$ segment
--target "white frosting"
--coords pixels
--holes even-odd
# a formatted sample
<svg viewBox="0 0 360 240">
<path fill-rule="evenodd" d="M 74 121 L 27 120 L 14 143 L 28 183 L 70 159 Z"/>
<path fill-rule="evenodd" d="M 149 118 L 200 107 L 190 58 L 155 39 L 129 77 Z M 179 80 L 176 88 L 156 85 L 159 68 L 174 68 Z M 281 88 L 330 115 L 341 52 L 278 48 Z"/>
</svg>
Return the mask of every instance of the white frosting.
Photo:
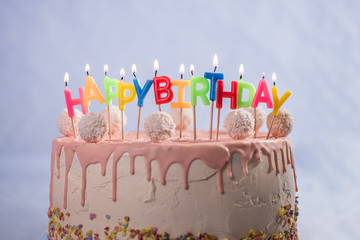
<svg viewBox="0 0 360 240">
<path fill-rule="evenodd" d="M 292 131 L 293 125 L 293 120 L 292 116 L 290 112 L 283 108 L 280 108 L 280 109 L 277 116 L 275 117 L 271 131 L 271 135 L 277 138 L 282 137 L 286 137 Z M 267 128 L 270 129 L 271 122 L 274 115 L 271 112 L 267 117 Z"/>
<path fill-rule="evenodd" d="M 107 124 L 103 115 L 90 112 L 81 118 L 78 124 L 79 134 L 82 139 L 88 142 L 99 142 L 104 136 L 107 130 Z"/>
<path fill-rule="evenodd" d="M 182 111 L 183 111 L 182 116 L 183 121 L 182 125 L 184 131 L 185 130 L 193 124 L 193 117 L 192 110 L 188 108 L 183 108 Z M 171 116 L 173 120 L 176 125 L 176 128 L 179 129 L 180 127 L 180 109 L 178 108 L 171 108 L 169 111 L 169 115 Z"/>
<path fill-rule="evenodd" d="M 164 112 L 155 112 L 146 117 L 144 121 L 144 129 L 147 136 L 153 141 L 160 141 L 167 140 L 167 139 L 175 134 L 175 127 L 176 127 L 174 122 L 169 114 Z"/>
<path fill-rule="evenodd" d="M 112 135 L 117 135 L 121 133 L 121 112 L 118 107 L 119 106 L 111 105 L 110 108 L 110 116 L 111 120 L 110 124 L 111 132 Z M 106 107 L 100 114 L 104 116 L 106 122 L 108 122 L 108 111 Z M 127 117 L 124 110 L 123 115 L 124 127 L 126 126 L 127 122 Z"/>
<path fill-rule="evenodd" d="M 256 109 L 256 131 L 258 132 L 262 126 L 263 126 L 265 122 L 266 114 L 263 108 L 259 106 Z M 243 109 L 251 113 L 254 119 L 255 119 L 255 109 L 250 107 L 249 108 L 245 108 Z"/>
<path fill-rule="evenodd" d="M 56 167 L 52 176 L 53 180 L 53 202 L 55 207 L 60 207 L 61 211 L 71 213 L 70 217 L 66 217 L 62 224 L 78 225 L 83 224 L 83 232 L 90 230 L 100 234 L 100 239 L 105 239 L 103 227 L 108 226 L 111 230 L 123 216 L 130 216 L 130 228 L 139 229 L 151 226 L 158 227 L 159 232 L 169 232 L 173 237 L 190 232 L 196 233 L 204 231 L 215 235 L 220 239 L 224 238 L 235 239 L 246 236 L 250 229 L 261 229 L 267 234 L 282 231 L 282 226 L 276 223 L 276 218 L 279 208 L 289 203 L 293 205 L 295 201 L 295 189 L 292 171 L 276 174 L 276 171 L 269 172 L 269 163 L 267 157 L 261 153 L 261 164 L 253 157 L 248 164 L 249 174 L 244 176 L 241 156 L 235 152 L 232 157 L 232 165 L 233 179 L 223 177 L 224 194 L 219 193 L 216 184 L 216 172 L 198 160 L 192 163 L 189 173 L 189 189 L 184 189 L 182 185 L 183 181 L 182 168 L 177 164 L 171 165 L 166 176 L 166 185 L 162 185 L 157 162 L 153 160 L 151 164 L 152 173 L 150 182 L 146 180 L 146 170 L 144 158 L 138 155 L 135 160 L 135 175 L 130 174 L 129 168 L 130 162 L 128 154 L 124 153 L 117 166 L 117 191 L 116 202 L 112 202 L 112 183 L 113 155 L 111 155 L 105 167 L 106 171 L 102 177 L 100 164 L 92 164 L 87 167 L 86 198 L 84 207 L 80 205 L 81 199 L 82 169 L 76 153 L 68 175 L 68 200 L 67 209 L 62 208 L 64 201 L 65 163 L 65 153 L 63 149 L 60 158 L 60 178 L 56 177 L 58 173 Z M 89 217 L 92 212 L 98 216 L 91 221 Z M 108 213 L 112 219 L 105 218 Z M 281 154 L 277 154 L 281 163 Z"/>
<path fill-rule="evenodd" d="M 247 137 L 253 135 L 254 131 L 253 132 L 254 126 L 254 120 L 251 114 L 243 109 L 239 109 L 231 111 L 226 115 L 226 116 L 224 120 L 224 127 L 231 138 L 236 139 L 242 139 Z"/>
<path fill-rule="evenodd" d="M 61 133 L 66 136 L 74 136 L 73 128 L 72 126 L 71 119 L 68 115 L 68 112 L 66 108 L 65 108 L 59 116 L 57 120 L 57 125 L 60 132 Z M 78 131 L 77 125 L 79 120 L 81 119 L 83 115 L 78 109 L 74 108 L 74 123 L 75 131 Z"/>
</svg>

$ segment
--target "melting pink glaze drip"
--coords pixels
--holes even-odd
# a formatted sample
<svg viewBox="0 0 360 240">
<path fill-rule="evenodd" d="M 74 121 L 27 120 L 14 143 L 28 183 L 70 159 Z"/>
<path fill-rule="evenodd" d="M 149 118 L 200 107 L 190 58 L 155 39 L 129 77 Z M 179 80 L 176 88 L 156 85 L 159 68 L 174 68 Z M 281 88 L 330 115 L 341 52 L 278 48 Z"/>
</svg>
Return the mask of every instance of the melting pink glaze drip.
<svg viewBox="0 0 360 240">
<path fill-rule="evenodd" d="M 237 153 L 241 155 L 244 174 L 248 174 L 248 163 L 253 156 L 261 164 L 261 152 L 268 157 L 269 165 L 269 172 L 274 171 L 273 162 L 273 154 L 274 152 L 276 174 L 280 174 L 280 170 L 278 160 L 278 151 L 280 151 L 282 158 L 283 172 L 286 172 L 285 156 L 284 149 L 286 149 L 287 164 L 291 164 L 293 170 L 296 192 L 297 188 L 295 169 L 292 150 L 289 139 L 285 138 L 267 140 L 263 139 L 229 140 L 221 140 L 216 142 L 204 141 L 183 141 L 155 143 L 147 141 L 131 141 L 127 142 L 109 141 L 96 144 L 79 141 L 75 141 L 71 138 L 61 137 L 54 140 L 51 161 L 50 203 L 51 207 L 53 203 L 53 179 L 55 160 L 57 168 L 57 178 L 60 178 L 60 158 L 61 150 L 64 146 L 65 154 L 65 171 L 64 202 L 64 208 L 67 208 L 68 176 L 75 152 L 77 154 L 82 168 L 82 176 L 81 205 L 84 206 L 85 202 L 86 180 L 86 170 L 89 165 L 99 163 L 101 164 L 101 173 L 104 177 L 109 158 L 113 153 L 112 174 L 112 200 L 116 202 L 117 176 L 117 165 L 123 154 L 128 153 L 130 157 L 130 173 L 135 175 L 135 160 L 137 156 L 142 156 L 145 158 L 146 176 L 147 180 L 151 181 L 151 164 L 153 160 L 157 161 L 162 184 L 166 184 L 166 175 L 169 168 L 172 164 L 178 164 L 182 167 L 183 183 L 183 188 L 188 189 L 188 175 L 190 167 L 193 161 L 199 159 L 207 166 L 217 170 L 217 187 L 219 192 L 223 194 L 222 173 L 222 169 L 226 166 L 227 177 L 232 178 L 231 157 L 233 153 Z"/>
</svg>

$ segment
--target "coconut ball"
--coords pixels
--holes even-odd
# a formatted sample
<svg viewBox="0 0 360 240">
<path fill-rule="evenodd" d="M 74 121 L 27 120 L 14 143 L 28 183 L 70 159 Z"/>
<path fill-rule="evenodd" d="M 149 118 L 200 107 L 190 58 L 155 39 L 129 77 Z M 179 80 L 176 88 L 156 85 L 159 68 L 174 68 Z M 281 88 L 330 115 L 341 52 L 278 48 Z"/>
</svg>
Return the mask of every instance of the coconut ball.
<svg viewBox="0 0 360 240">
<path fill-rule="evenodd" d="M 182 129 L 184 130 L 191 126 L 193 122 L 193 117 L 191 109 L 187 108 L 183 108 L 182 110 L 183 112 L 182 116 L 183 122 Z M 179 129 L 180 127 L 180 109 L 178 108 L 171 108 L 169 112 L 169 114 L 172 118 L 174 122 L 176 125 L 176 129 Z"/>
<path fill-rule="evenodd" d="M 67 137 L 74 136 L 74 134 L 71 119 L 68 115 L 68 110 L 65 108 L 59 116 L 57 120 L 57 125 L 60 132 L 61 133 Z M 78 122 L 83 116 L 82 112 L 75 108 L 74 111 L 74 118 L 73 116 L 75 129 L 77 132 L 77 126 Z"/>
<path fill-rule="evenodd" d="M 224 125 L 223 125 L 230 137 L 234 139 L 243 139 L 254 134 L 254 119 L 251 113 L 250 112 L 243 109 L 236 109 L 238 110 L 234 110 L 227 114 L 224 120 Z"/>
<path fill-rule="evenodd" d="M 110 108 L 110 113 L 111 123 L 110 121 L 111 134 L 114 135 L 120 134 L 121 130 L 121 112 L 118 107 L 118 106 L 111 105 Z M 105 117 L 104 118 L 108 125 L 108 111 L 106 107 L 100 114 Z M 126 126 L 127 122 L 127 118 L 125 114 L 125 112 L 123 112 L 123 116 L 124 126 Z"/>
<path fill-rule="evenodd" d="M 281 108 L 279 111 L 277 116 L 275 117 L 271 131 L 271 135 L 277 138 L 280 137 L 284 137 L 288 135 L 292 131 L 293 125 L 293 119 L 291 113 L 286 110 L 287 109 Z M 273 114 L 271 112 L 267 117 L 267 126 L 269 130 L 270 128 L 271 122 L 273 118 Z"/>
<path fill-rule="evenodd" d="M 156 142 L 164 140 L 166 140 L 170 137 L 175 134 L 175 130 L 176 126 L 173 120 L 169 114 L 164 112 L 155 112 L 146 117 L 144 121 L 144 127 L 145 133 L 152 141 Z"/>
<path fill-rule="evenodd" d="M 82 139 L 88 142 L 95 143 L 95 142 L 99 142 L 104 136 L 107 130 L 107 123 L 103 115 L 90 112 L 81 118 L 78 124 L 79 134 Z"/>
<path fill-rule="evenodd" d="M 263 108 L 261 107 L 257 107 L 256 110 L 256 132 L 258 132 L 260 128 L 264 125 L 265 121 L 266 114 Z M 251 113 L 254 119 L 255 119 L 255 109 L 250 107 L 249 108 L 245 108 L 243 109 Z"/>
</svg>

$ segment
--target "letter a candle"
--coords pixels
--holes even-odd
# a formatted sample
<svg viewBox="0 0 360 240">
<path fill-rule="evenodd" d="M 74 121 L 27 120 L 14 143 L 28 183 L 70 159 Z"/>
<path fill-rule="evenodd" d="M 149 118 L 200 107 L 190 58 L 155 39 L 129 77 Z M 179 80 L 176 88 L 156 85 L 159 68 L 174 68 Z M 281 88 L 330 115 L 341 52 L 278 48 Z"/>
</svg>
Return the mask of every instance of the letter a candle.
<svg viewBox="0 0 360 240">
<path fill-rule="evenodd" d="M 264 76 L 265 74 L 264 72 L 262 78 L 259 82 L 251 107 L 254 108 L 254 115 L 255 121 L 254 130 L 255 134 L 254 136 L 256 139 L 256 109 L 258 105 L 259 102 L 263 102 L 267 104 L 267 108 L 273 108 L 273 104 L 271 100 L 269 91 L 267 83 Z"/>
<path fill-rule="evenodd" d="M 280 99 L 278 97 L 278 90 L 276 86 L 275 85 L 276 79 L 276 75 L 277 74 L 273 73 L 272 78 L 273 83 L 272 94 L 273 98 L 274 108 L 272 112 L 273 117 L 272 118 L 271 124 L 267 135 L 267 139 L 269 138 L 273 124 L 275 118 L 278 114 L 280 108 L 284 103 L 290 96 L 292 94 L 290 91 L 286 91 Z"/>
<path fill-rule="evenodd" d="M 89 64 L 86 64 L 85 69 L 87 76 L 85 80 L 85 87 L 84 104 L 87 109 L 88 113 L 89 111 L 90 101 L 92 100 L 96 100 L 101 104 L 105 102 L 105 101 L 96 83 L 93 78 L 89 75 L 90 68 Z"/>
</svg>

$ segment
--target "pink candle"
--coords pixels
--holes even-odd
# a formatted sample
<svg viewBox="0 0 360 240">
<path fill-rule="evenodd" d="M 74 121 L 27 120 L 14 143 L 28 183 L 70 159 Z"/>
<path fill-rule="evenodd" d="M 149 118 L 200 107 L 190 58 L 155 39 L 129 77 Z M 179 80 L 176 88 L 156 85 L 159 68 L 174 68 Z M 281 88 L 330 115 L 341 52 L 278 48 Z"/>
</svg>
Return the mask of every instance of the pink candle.
<svg viewBox="0 0 360 240">
<path fill-rule="evenodd" d="M 272 109 L 273 107 L 273 103 L 271 99 L 268 86 L 264 76 L 263 76 L 258 85 L 251 107 L 254 108 L 258 107 L 259 102 L 261 102 L 266 103 L 267 107 L 268 108 Z"/>
<path fill-rule="evenodd" d="M 77 105 L 81 105 L 83 115 L 87 113 L 87 110 L 85 106 L 84 105 L 84 94 L 85 90 L 84 87 L 80 87 L 79 90 L 79 95 L 80 97 L 76 99 L 72 99 L 71 96 L 71 92 L 69 88 L 67 86 L 68 81 L 69 83 L 69 78 L 68 74 L 66 74 L 64 79 L 66 87 L 64 91 L 67 108 L 69 117 L 72 118 L 74 117 L 74 113 L 73 106 Z"/>
</svg>

